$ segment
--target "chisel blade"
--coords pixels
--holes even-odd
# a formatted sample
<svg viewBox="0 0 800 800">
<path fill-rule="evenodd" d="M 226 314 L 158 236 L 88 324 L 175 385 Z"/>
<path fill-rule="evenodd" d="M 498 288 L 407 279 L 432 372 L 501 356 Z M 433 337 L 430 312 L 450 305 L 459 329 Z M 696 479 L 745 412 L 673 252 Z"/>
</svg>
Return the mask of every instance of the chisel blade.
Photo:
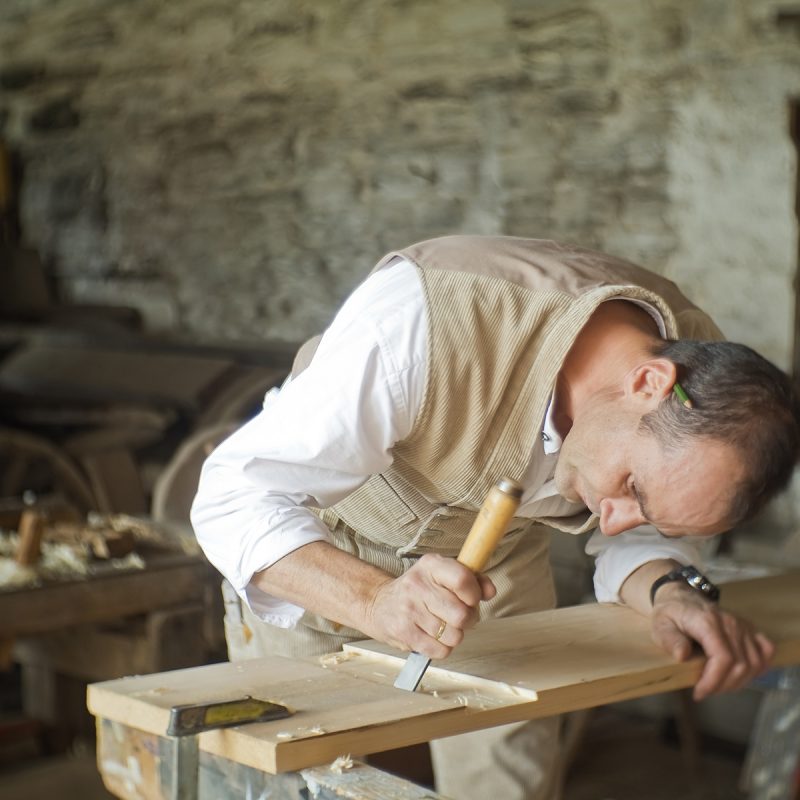
<svg viewBox="0 0 800 800">
<path fill-rule="evenodd" d="M 394 683 L 394 687 L 412 692 L 416 690 L 430 663 L 431 659 L 417 652 L 413 652 L 408 656 L 406 661 Z"/>
</svg>

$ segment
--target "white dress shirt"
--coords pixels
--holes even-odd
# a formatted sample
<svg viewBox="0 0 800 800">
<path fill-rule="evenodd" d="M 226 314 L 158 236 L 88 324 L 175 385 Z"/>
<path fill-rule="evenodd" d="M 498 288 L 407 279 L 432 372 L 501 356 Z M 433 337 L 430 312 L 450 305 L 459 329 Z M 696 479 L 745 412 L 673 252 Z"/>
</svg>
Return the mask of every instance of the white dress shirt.
<svg viewBox="0 0 800 800">
<path fill-rule="evenodd" d="M 220 445 L 205 462 L 191 516 L 196 536 L 211 563 L 224 575 L 255 614 L 267 622 L 282 627 L 294 627 L 304 609 L 261 591 L 251 584 L 252 576 L 309 542 L 330 540 L 327 528 L 307 506 L 329 507 L 359 488 L 370 475 L 384 471 L 392 462 L 392 447 L 411 432 L 424 395 L 427 358 L 427 323 L 422 284 L 412 264 L 399 259 L 369 277 L 350 295 L 323 336 L 313 361 L 298 377 L 267 393 L 263 410 Z M 693 539 L 665 539 L 649 525 L 612 537 L 594 532 L 585 550 L 596 558 L 595 589 L 598 601 L 618 602 L 620 588 L 627 576 L 645 562 L 666 557 L 687 565 L 702 560 Z M 533 502 L 556 493 L 554 481 L 526 486 L 523 476 L 524 492 L 517 515 L 524 516 Z M 542 444 L 546 454 L 556 454 L 562 444 L 548 411 L 542 426 Z"/>
</svg>

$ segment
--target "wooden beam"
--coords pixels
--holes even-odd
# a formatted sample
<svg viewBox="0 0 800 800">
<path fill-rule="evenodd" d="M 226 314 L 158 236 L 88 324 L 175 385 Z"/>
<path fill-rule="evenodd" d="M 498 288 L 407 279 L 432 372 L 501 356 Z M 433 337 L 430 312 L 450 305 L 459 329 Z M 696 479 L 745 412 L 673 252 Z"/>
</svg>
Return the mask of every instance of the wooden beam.
<svg viewBox="0 0 800 800">
<path fill-rule="evenodd" d="M 319 765 L 347 753 L 370 753 L 510 722 L 536 718 L 694 685 L 704 665 L 701 655 L 677 665 L 651 641 L 648 621 L 627 607 L 593 604 L 487 622 L 474 629 L 452 657 L 428 670 L 420 691 L 409 693 L 391 686 L 405 656 L 372 642 L 348 645 L 346 651 L 315 663 L 273 657 L 113 681 L 89 686 L 88 705 L 94 715 L 162 736 L 172 705 L 230 699 L 247 694 L 287 705 L 295 714 L 287 720 L 202 733 L 200 750 L 272 773 Z M 727 584 L 723 591 L 723 605 L 744 615 L 777 642 L 776 665 L 800 664 L 800 573 Z"/>
</svg>

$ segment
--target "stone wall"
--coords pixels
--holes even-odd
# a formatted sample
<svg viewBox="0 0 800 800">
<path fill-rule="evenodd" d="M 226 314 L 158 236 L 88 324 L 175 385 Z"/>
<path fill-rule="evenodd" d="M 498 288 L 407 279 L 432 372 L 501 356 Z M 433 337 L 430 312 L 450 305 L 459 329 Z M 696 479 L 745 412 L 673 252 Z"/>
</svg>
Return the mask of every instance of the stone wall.
<svg viewBox="0 0 800 800">
<path fill-rule="evenodd" d="M 790 364 L 797 256 L 796 151 L 789 134 L 787 104 L 800 96 L 800 4 L 780 0 L 162 0 L 1 0 L 0 13 L 0 134 L 25 165 L 20 202 L 24 240 L 39 250 L 64 300 L 136 306 L 153 330 L 209 341 L 300 340 L 324 327 L 341 300 L 384 251 L 419 239 L 458 231 L 560 238 L 628 257 L 672 277 L 711 313 L 730 338 L 749 343 L 786 368 Z M 782 513 L 790 521 L 797 515 L 790 494 Z"/>
<path fill-rule="evenodd" d="M 0 6 L 0 134 L 23 159 L 22 222 L 26 241 L 40 250 L 65 299 L 139 306 L 152 328 L 213 340 L 301 339 L 325 324 L 339 302 L 384 250 L 429 236 L 462 231 L 562 238 L 630 257 L 673 277 L 714 314 L 728 335 L 754 345 L 785 366 L 790 358 L 796 242 L 794 158 L 786 114 L 788 97 L 800 95 L 797 27 L 775 21 L 787 4 L 761 0 L 503 0 L 175 0 L 4 0 Z"/>
</svg>

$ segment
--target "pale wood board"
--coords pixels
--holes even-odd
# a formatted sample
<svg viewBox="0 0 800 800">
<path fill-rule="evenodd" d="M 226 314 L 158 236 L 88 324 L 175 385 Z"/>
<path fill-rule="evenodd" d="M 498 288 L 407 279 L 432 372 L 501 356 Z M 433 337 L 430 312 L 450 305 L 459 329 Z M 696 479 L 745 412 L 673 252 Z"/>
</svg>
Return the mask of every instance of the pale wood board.
<svg viewBox="0 0 800 800">
<path fill-rule="evenodd" d="M 422 684 L 423 690 L 431 677 L 441 672 L 494 680 L 538 693 L 537 716 L 569 710 L 575 701 L 585 708 L 585 701 L 596 697 L 601 704 L 646 693 L 640 689 L 653 689 L 651 693 L 692 685 L 700 674 L 704 660 L 698 657 L 679 665 L 651 641 L 649 620 L 622 606 L 589 604 L 485 623 L 473 631 L 449 658 L 431 665 Z M 800 662 L 800 572 L 728 584 L 723 587 L 721 606 L 747 619 L 777 643 L 776 666 Z M 387 668 L 401 666 L 406 656 L 384 645 L 369 641 L 345 645 L 345 649 L 381 657 Z"/>
<path fill-rule="evenodd" d="M 95 684 L 89 688 L 89 709 L 95 714 L 155 733 L 165 732 L 169 708 L 178 703 L 231 699 L 246 694 L 282 702 L 298 712 L 288 720 L 203 733 L 200 737 L 202 750 L 272 773 L 322 764 L 344 753 L 364 754 L 500 724 L 549 715 L 693 685 L 702 670 L 701 656 L 677 665 L 651 641 L 648 622 L 630 609 L 609 605 L 586 605 L 484 623 L 472 632 L 452 657 L 429 669 L 420 691 L 411 694 L 391 686 L 404 657 L 372 642 L 347 645 L 347 653 L 325 668 L 313 663 L 271 658 Z M 773 637 L 778 647 L 775 665 L 800 664 L 800 573 L 726 585 L 723 592 L 724 605 L 744 615 Z"/>
<path fill-rule="evenodd" d="M 92 684 L 88 687 L 87 703 L 94 716 L 119 722 L 149 733 L 163 735 L 167 729 L 170 709 L 174 706 L 200 702 L 218 702 L 250 696 L 286 705 L 294 714 L 286 719 L 201 734 L 201 746 L 209 752 L 272 773 L 321 763 L 319 759 L 309 761 L 308 751 L 316 751 L 315 743 L 354 727 L 367 730 L 380 729 L 394 721 L 461 707 L 461 701 L 455 696 L 439 698 L 429 694 L 402 692 L 391 687 L 391 674 L 386 674 L 386 683 L 377 683 L 309 661 L 298 661 L 276 657 L 233 663 L 226 663 Z"/>
</svg>

